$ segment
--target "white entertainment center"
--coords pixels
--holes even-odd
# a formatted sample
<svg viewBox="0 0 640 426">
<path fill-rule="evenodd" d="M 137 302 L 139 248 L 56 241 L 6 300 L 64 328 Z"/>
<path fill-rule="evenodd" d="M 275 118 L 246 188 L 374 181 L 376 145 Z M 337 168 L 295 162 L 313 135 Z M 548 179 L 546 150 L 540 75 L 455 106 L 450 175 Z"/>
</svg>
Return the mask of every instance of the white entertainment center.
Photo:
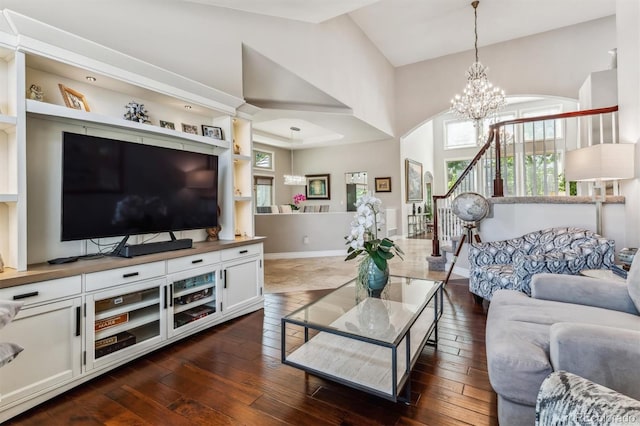
<svg viewBox="0 0 640 426">
<path fill-rule="evenodd" d="M 263 238 L 255 237 L 253 216 L 251 107 L 241 99 L 9 11 L 0 13 L 0 250 L 6 269 L 0 273 L 0 299 L 23 300 L 24 306 L 13 322 L 0 331 L 0 341 L 13 341 L 25 349 L 13 362 L 0 369 L 0 423 L 81 383 L 144 354 L 219 323 L 262 308 L 263 264 Z M 218 156 L 219 240 L 207 242 L 205 230 L 179 231 L 179 238 L 189 238 L 196 242 L 193 248 L 129 258 L 100 257 L 59 265 L 48 265 L 48 259 L 97 253 L 118 242 L 122 237 L 60 242 L 61 194 L 61 132 L 73 132 Z M 148 124 L 124 120 L 125 105 L 133 101 L 145 104 L 152 123 Z M 83 95 L 91 111 L 66 107 L 58 85 L 68 86 Z M 223 140 L 179 131 L 180 123 L 221 127 Z M 45 94 L 42 100 L 28 99 L 29 87 L 37 83 Z M 159 120 L 174 122 L 176 130 L 160 127 Z M 133 242 L 143 243 L 154 236 L 132 236 Z"/>
</svg>

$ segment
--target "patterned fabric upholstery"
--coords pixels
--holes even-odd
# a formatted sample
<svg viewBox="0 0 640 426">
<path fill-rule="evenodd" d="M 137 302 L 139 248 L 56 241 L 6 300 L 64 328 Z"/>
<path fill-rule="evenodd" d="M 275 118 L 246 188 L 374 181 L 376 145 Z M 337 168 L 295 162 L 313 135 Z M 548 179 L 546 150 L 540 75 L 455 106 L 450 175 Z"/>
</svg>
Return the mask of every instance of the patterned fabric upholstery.
<svg viewBox="0 0 640 426">
<path fill-rule="evenodd" d="M 573 227 L 551 228 L 529 233 L 521 237 L 508 240 L 482 243 L 472 242 L 469 246 L 469 258 L 470 270 L 469 283 L 471 292 L 490 301 L 494 292 L 499 289 L 513 289 L 531 295 L 530 283 L 532 276 L 538 273 L 577 274 L 583 269 L 610 269 L 614 262 L 614 241 L 606 239 L 591 231 Z"/>
<path fill-rule="evenodd" d="M 2 328 L 11 322 L 18 313 L 23 305 L 23 301 L 18 301 L 0 300 L 0 328 Z M 23 349 L 22 347 L 14 343 L 0 343 L 0 367 L 1 367 L 15 359 Z"/>
<path fill-rule="evenodd" d="M 536 426 L 575 425 L 640 425 L 640 402 L 603 386 L 599 385 L 579 376 L 563 371 L 558 371 L 550 374 L 543 382 L 537 396 L 536 409 Z"/>
</svg>

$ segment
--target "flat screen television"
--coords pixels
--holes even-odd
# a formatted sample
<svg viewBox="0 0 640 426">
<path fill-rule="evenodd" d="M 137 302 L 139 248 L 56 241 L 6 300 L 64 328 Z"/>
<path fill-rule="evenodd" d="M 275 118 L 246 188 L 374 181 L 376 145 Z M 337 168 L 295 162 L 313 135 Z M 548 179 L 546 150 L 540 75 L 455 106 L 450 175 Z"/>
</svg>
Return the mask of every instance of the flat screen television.
<svg viewBox="0 0 640 426">
<path fill-rule="evenodd" d="M 217 209 L 218 179 L 218 156 L 67 132 L 63 132 L 62 157 L 62 203 L 61 240 L 65 241 L 166 232 L 215 227 L 218 223 Z"/>
</svg>

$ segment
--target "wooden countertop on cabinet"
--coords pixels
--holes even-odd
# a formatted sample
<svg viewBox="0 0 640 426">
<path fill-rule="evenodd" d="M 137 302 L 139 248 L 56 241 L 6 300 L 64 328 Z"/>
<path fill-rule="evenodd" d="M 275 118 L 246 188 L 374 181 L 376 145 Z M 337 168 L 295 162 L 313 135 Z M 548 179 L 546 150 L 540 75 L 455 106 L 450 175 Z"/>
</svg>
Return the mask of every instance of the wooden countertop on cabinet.
<svg viewBox="0 0 640 426">
<path fill-rule="evenodd" d="M 216 251 L 263 242 L 265 237 L 250 237 L 231 240 L 221 240 L 210 242 L 195 242 L 191 249 L 177 250 L 140 256 L 131 258 L 115 257 L 107 256 L 95 258 L 80 259 L 74 262 L 52 265 L 48 263 L 30 264 L 25 271 L 18 272 L 10 268 L 5 268 L 4 272 L 0 273 L 0 288 L 5 288 L 71 276 L 153 262 L 160 261 L 214 251 Z"/>
</svg>

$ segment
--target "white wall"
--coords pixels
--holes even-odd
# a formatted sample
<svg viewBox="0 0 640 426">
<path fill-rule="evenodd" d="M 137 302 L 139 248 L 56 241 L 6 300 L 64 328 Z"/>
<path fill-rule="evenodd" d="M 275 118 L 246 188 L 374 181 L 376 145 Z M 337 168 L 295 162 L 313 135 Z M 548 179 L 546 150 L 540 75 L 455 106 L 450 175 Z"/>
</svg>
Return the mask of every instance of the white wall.
<svg viewBox="0 0 640 426">
<path fill-rule="evenodd" d="M 560 204 L 544 203 L 511 204 L 507 203 L 503 204 L 492 203 L 491 209 L 491 216 L 482 221 L 479 228 L 483 241 L 498 241 L 513 238 L 538 230 L 553 227 L 572 226 L 584 228 L 596 232 L 596 207 L 594 203 L 582 203 Z M 624 248 L 624 230 L 617 225 L 624 219 L 624 204 L 603 204 L 602 234 L 608 238 L 616 241 L 616 249 Z M 552 208 L 554 214 L 547 214 Z"/>
<path fill-rule="evenodd" d="M 531 94 L 577 98 L 579 89 L 589 73 L 608 68 L 610 56 L 606 53 L 616 45 L 615 17 L 609 17 L 480 48 L 479 55 L 483 64 L 489 66 L 488 79 L 506 91 L 507 95 L 520 95 Z M 465 73 L 473 61 L 473 50 L 397 68 L 396 79 L 397 135 L 403 135 L 427 119 L 449 109 L 451 99 L 456 93 L 460 93 L 466 84 Z"/>
<path fill-rule="evenodd" d="M 344 238 L 349 232 L 353 214 L 345 212 L 331 212 L 327 213 L 258 214 L 255 218 L 256 230 L 256 235 L 265 236 L 264 247 L 265 257 L 270 258 L 332 256 L 346 256 L 347 248 Z"/>
<path fill-rule="evenodd" d="M 640 243 L 640 194 L 640 172 L 640 153 L 637 142 L 640 138 L 640 17 L 640 2 L 629 0 L 617 0 L 616 6 L 617 10 L 616 19 L 618 58 L 618 97 L 620 110 L 619 115 L 619 132 L 621 142 L 636 143 L 636 154 L 635 158 L 636 178 L 622 183 L 621 192 L 626 198 L 626 212 L 624 224 L 626 231 L 626 237 L 625 246 L 630 247 L 638 247 Z"/>
<path fill-rule="evenodd" d="M 430 121 L 419 127 L 402 139 L 401 144 L 400 167 L 402 171 L 401 188 L 400 195 L 402 208 L 398 224 L 401 228 L 402 235 L 408 234 L 408 222 L 407 215 L 412 213 L 413 206 L 414 202 L 406 203 L 406 196 L 405 159 L 410 159 L 422 163 L 423 169 L 423 174 L 428 171 L 435 175 L 434 170 L 435 159 L 434 135 L 433 122 Z M 424 208 L 426 194 L 423 181 L 423 200 L 421 203 L 415 202 L 416 206 L 420 205 Z"/>
<path fill-rule="evenodd" d="M 317 25 L 188 2 L 114 0 L 107 2 L 76 0 L 66 0 L 62 8 L 59 2 L 47 0 L 0 0 L 0 7 L 10 9 L 184 76 L 237 97 L 242 97 L 242 44 L 244 43 L 353 109 L 353 115 L 389 134 L 393 133 L 394 109 L 394 69 L 349 17 L 342 16 Z M 65 48 L 72 48 L 62 40 L 46 39 L 50 43 Z M 30 30 L 28 22 L 21 22 L 19 30 L 28 34 Z"/>
<path fill-rule="evenodd" d="M 291 154 L 290 150 L 254 142 L 254 149 L 258 149 L 266 151 L 270 151 L 274 153 L 274 171 L 272 172 L 254 168 L 253 172 L 255 176 L 270 176 L 274 178 L 274 204 L 278 205 L 285 204 L 291 204 L 293 195 L 300 193 L 304 193 L 304 187 L 292 186 L 288 186 L 284 185 L 283 174 L 291 174 Z M 295 163 L 295 151 L 294 153 L 294 172 L 299 173 L 298 169 Z"/>
<path fill-rule="evenodd" d="M 294 165 L 297 173 L 303 174 L 322 174 L 329 173 L 331 182 L 331 200 L 325 200 L 307 201 L 306 204 L 329 204 L 332 212 L 346 212 L 346 187 L 345 172 L 368 172 L 368 189 L 382 201 L 383 208 L 400 208 L 401 178 L 399 167 L 399 152 L 398 143 L 394 140 L 387 140 L 356 144 L 344 145 L 328 148 L 318 148 L 294 151 Z M 374 177 L 391 177 L 392 192 L 375 192 Z"/>
</svg>

